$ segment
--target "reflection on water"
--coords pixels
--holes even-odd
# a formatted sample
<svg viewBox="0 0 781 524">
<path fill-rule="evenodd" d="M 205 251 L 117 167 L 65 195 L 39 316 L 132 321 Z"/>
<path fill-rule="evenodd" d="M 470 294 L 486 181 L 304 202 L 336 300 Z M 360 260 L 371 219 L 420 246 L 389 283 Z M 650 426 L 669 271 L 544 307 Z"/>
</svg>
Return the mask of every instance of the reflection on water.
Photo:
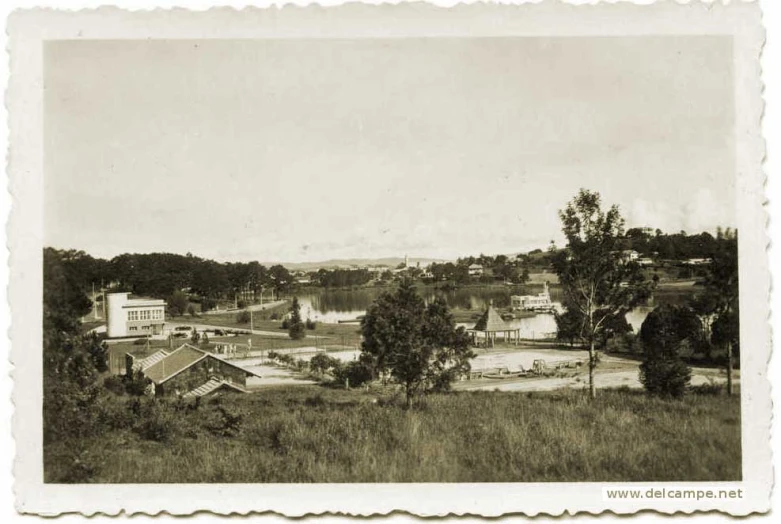
<svg viewBox="0 0 781 524">
<path fill-rule="evenodd" d="M 354 320 L 365 314 L 370 304 L 384 292 L 386 288 L 370 288 L 353 290 L 327 290 L 299 295 L 302 316 L 322 323 L 334 323 Z M 535 294 L 541 291 L 541 286 L 509 286 L 507 287 L 470 287 L 447 291 L 424 288 L 419 289 L 419 293 L 428 301 L 440 296 L 445 298 L 449 306 L 481 312 L 493 301 L 494 306 L 501 309 L 509 306 L 511 294 Z M 666 303 L 681 304 L 691 296 L 691 290 L 658 292 L 648 305 L 637 307 L 627 315 L 627 320 L 636 332 L 641 328 L 642 323 L 649 312 L 658 305 Z M 556 331 L 555 317 L 550 314 L 538 314 L 533 316 L 509 321 L 512 327 L 520 328 L 522 338 L 539 338 L 548 336 Z M 558 286 L 551 286 L 550 291 L 552 300 L 560 307 L 562 292 Z"/>
</svg>

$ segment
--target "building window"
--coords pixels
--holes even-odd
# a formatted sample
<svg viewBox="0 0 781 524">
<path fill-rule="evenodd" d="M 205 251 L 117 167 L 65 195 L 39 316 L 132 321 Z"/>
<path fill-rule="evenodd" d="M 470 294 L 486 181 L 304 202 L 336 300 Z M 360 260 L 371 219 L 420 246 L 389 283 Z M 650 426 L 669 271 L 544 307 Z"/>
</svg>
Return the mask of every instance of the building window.
<svg viewBox="0 0 781 524">
<path fill-rule="evenodd" d="M 137 327 L 135 326 L 130 326 L 128 329 L 128 331 L 137 331 Z"/>
<path fill-rule="evenodd" d="M 128 321 L 134 321 L 139 320 L 138 315 L 139 312 L 137 311 L 128 311 Z"/>
</svg>

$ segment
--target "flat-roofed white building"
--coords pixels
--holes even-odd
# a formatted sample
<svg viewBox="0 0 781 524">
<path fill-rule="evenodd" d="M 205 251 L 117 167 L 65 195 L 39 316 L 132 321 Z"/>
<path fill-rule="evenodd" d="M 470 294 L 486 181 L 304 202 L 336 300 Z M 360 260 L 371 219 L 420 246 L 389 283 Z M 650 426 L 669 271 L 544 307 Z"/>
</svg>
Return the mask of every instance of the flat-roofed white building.
<svg viewBox="0 0 781 524">
<path fill-rule="evenodd" d="M 162 335 L 165 322 L 165 301 L 161 299 L 145 298 L 130 298 L 130 293 L 109 293 L 106 298 L 107 324 L 107 334 L 109 338 L 154 335 Z"/>
</svg>

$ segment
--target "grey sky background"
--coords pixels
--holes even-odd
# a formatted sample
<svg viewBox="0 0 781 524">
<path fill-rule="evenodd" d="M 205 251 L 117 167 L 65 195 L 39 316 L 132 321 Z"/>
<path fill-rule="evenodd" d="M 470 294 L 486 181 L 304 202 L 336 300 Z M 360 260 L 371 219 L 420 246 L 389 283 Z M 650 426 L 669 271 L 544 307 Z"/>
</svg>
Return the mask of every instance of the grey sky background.
<svg viewBox="0 0 781 524">
<path fill-rule="evenodd" d="M 187 252 L 219 260 L 310 261 L 350 257 L 419 256 L 440 258 L 525 251 L 562 240 L 557 212 L 583 187 L 601 192 L 605 204 L 618 203 L 629 225 L 696 232 L 734 225 L 733 88 L 730 39 L 725 37 L 485 38 L 464 39 L 170 41 L 52 41 L 45 46 L 45 243 L 49 246 L 80 249 L 105 258 L 125 252 Z"/>
</svg>

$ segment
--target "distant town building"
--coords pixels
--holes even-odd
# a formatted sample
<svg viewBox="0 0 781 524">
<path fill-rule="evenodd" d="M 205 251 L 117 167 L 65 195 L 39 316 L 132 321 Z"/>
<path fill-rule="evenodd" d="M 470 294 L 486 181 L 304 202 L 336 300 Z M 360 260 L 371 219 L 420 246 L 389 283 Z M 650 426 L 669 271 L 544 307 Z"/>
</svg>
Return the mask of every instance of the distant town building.
<svg viewBox="0 0 781 524">
<path fill-rule="evenodd" d="M 633 250 L 624 250 L 620 252 L 620 253 L 623 260 L 631 262 L 636 261 L 640 258 L 640 254 L 637 251 Z"/>
<path fill-rule="evenodd" d="M 107 326 L 107 336 L 111 338 L 148 335 L 162 335 L 165 322 L 165 309 L 166 305 L 165 300 L 149 298 L 130 298 L 130 293 L 109 293 L 106 298 Z"/>
<path fill-rule="evenodd" d="M 256 374 L 214 355 L 188 344 L 184 344 L 172 352 L 161 350 L 143 359 L 137 359 L 130 353 L 126 354 L 126 371 L 139 371 L 154 383 L 153 393 L 157 396 L 169 396 L 180 395 L 186 398 L 204 396 L 227 390 L 242 392 L 246 392 L 246 379 Z"/>
<path fill-rule="evenodd" d="M 468 274 L 471 276 L 482 276 L 484 273 L 484 269 L 482 265 L 478 264 L 471 264 L 468 268 Z"/>
<path fill-rule="evenodd" d="M 550 311 L 554 309 L 553 301 L 551 301 L 549 289 L 547 281 L 543 281 L 543 291 L 536 295 L 515 295 L 511 296 L 511 307 L 514 309 L 521 309 L 531 311 Z"/>
<path fill-rule="evenodd" d="M 644 266 L 650 266 L 654 264 L 654 262 L 652 258 L 646 257 L 641 257 L 636 260 L 636 261 L 639 265 Z"/>
<path fill-rule="evenodd" d="M 688 265 L 702 265 L 709 264 L 712 260 L 708 258 L 690 258 L 683 262 Z"/>
</svg>

